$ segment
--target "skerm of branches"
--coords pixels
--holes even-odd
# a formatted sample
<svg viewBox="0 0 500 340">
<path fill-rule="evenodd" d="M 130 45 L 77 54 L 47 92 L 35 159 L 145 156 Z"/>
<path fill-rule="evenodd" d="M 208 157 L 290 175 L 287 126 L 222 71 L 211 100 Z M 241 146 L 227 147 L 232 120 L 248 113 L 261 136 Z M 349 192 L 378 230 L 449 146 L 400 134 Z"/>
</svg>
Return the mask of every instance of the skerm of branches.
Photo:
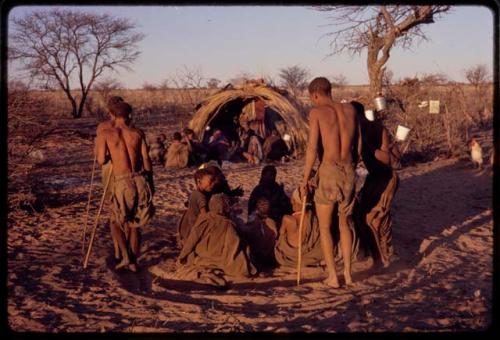
<svg viewBox="0 0 500 340">
<path fill-rule="evenodd" d="M 450 6 L 397 6 L 323 6 L 315 7 L 317 11 L 333 13 L 328 18 L 332 22 L 326 26 L 333 26 L 333 31 L 323 35 L 330 39 L 331 55 L 347 52 L 351 55 L 359 54 L 367 48 L 367 64 L 370 83 L 370 92 L 373 97 L 380 93 L 382 88 L 382 77 L 384 66 L 389 59 L 391 48 L 398 46 L 408 50 L 415 40 L 428 40 L 421 28 L 422 24 L 431 24 L 442 15 L 450 10 Z"/>
<path fill-rule="evenodd" d="M 119 67 L 127 69 L 136 60 L 140 53 L 137 49 L 137 43 L 143 39 L 143 35 L 134 31 L 135 25 L 127 19 L 115 18 L 107 14 L 95 14 L 78 11 L 56 9 L 48 11 L 36 11 L 22 18 L 13 18 L 13 30 L 9 52 L 11 60 L 20 60 L 23 69 L 29 73 L 31 77 L 50 85 L 54 84 L 63 90 L 71 104 L 73 118 L 80 118 L 89 92 L 97 78 L 101 76 L 106 70 L 116 71 Z M 72 91 L 79 89 L 80 95 L 76 96 Z"/>
</svg>

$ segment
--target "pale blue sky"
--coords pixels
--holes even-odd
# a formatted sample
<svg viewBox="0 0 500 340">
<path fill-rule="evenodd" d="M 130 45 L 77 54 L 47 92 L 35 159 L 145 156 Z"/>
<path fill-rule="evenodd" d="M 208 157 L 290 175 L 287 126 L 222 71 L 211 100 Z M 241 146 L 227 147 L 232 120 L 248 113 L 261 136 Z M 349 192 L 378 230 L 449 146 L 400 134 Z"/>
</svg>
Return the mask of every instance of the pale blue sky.
<svg viewBox="0 0 500 340">
<path fill-rule="evenodd" d="M 320 39 L 323 34 L 328 32 L 328 15 L 302 6 L 111 6 L 74 6 L 71 8 L 130 18 L 146 36 L 139 46 L 142 54 L 132 67 L 132 72 L 124 71 L 111 75 L 129 88 L 140 88 L 145 82 L 156 84 L 175 75 L 185 65 L 192 69 L 198 68 L 206 78 L 216 77 L 224 82 L 242 73 L 247 73 L 256 76 L 270 76 L 276 79 L 280 68 L 297 64 L 308 69 L 312 76 L 329 76 L 342 73 L 350 84 L 367 84 L 366 53 L 350 58 L 347 54 L 325 58 L 329 52 L 329 43 L 326 38 Z M 441 72 L 458 81 L 464 81 L 463 70 L 477 64 L 486 64 L 491 72 L 493 63 L 493 14 L 487 7 L 473 6 L 460 6 L 437 22 L 422 28 L 431 40 L 414 46 L 411 50 L 393 49 L 388 65 L 396 79 L 417 74 Z M 35 9 L 47 9 L 47 6 L 27 7 L 23 6 L 12 9 L 9 16 L 21 16 Z"/>
</svg>

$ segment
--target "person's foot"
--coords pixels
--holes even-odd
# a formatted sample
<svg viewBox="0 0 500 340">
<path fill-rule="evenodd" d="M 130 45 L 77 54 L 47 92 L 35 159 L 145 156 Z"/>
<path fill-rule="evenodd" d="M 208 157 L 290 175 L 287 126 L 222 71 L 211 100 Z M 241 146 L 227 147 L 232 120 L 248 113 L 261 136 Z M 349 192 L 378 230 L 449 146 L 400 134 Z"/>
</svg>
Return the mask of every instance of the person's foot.
<svg viewBox="0 0 500 340">
<path fill-rule="evenodd" d="M 323 280 L 323 283 L 328 286 L 334 288 L 340 288 L 340 283 L 339 285 L 338 278 L 336 277 L 328 277 L 327 279 Z"/>
<path fill-rule="evenodd" d="M 137 271 L 137 264 L 131 263 L 129 264 L 128 265 L 128 269 L 133 272 L 136 273 Z"/>
<path fill-rule="evenodd" d="M 346 285 L 347 286 L 352 286 L 354 285 L 351 274 L 345 271 L 344 272 L 344 277 Z"/>
<path fill-rule="evenodd" d="M 131 263 L 130 262 L 128 258 L 124 258 L 126 259 L 123 259 L 120 263 L 115 266 L 115 269 L 118 270 L 127 266 Z"/>
</svg>

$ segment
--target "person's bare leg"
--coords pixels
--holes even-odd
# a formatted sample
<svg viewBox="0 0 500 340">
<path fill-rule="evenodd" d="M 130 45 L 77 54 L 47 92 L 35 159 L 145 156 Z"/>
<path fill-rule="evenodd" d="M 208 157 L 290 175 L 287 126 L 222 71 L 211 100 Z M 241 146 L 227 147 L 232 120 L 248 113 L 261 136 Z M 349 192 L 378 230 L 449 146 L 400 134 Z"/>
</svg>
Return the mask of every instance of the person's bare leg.
<svg viewBox="0 0 500 340">
<path fill-rule="evenodd" d="M 349 223 L 351 218 L 341 214 L 339 214 L 339 226 L 341 245 L 342 257 L 344 265 L 344 276 L 346 285 L 352 285 L 351 266 L 351 255 L 352 239 L 352 235 L 349 227 Z"/>
<path fill-rule="evenodd" d="M 140 245 L 140 237 L 138 228 L 130 228 L 130 247 L 132 255 L 132 260 L 128 267 L 131 271 L 136 272 L 137 270 L 137 258 L 139 257 Z"/>
<path fill-rule="evenodd" d="M 113 231 L 113 226 L 115 223 L 114 221 L 110 220 L 109 224 L 110 226 L 111 234 L 113 242 L 114 252 L 114 256 L 115 260 L 119 261 L 121 257 L 120 254 L 120 250 L 117 238 L 116 239 L 115 234 Z M 119 228 L 117 225 L 116 228 Z"/>
<path fill-rule="evenodd" d="M 339 288 L 340 286 L 338 280 L 335 263 L 334 256 L 334 247 L 331 229 L 332 213 L 334 208 L 334 204 L 316 204 L 316 209 L 318 218 L 318 222 L 320 230 L 320 236 L 321 246 L 323 253 L 328 272 L 328 278 L 322 282 L 328 285 L 335 288 Z"/>
<path fill-rule="evenodd" d="M 112 226 L 112 232 L 115 240 L 116 239 L 117 240 L 119 248 L 121 252 L 122 256 L 122 261 L 114 267 L 116 268 L 114 269 L 119 269 L 124 267 L 128 265 L 130 261 L 127 248 L 127 244 L 125 239 L 125 235 L 117 224 L 114 223 L 110 226 Z"/>
</svg>

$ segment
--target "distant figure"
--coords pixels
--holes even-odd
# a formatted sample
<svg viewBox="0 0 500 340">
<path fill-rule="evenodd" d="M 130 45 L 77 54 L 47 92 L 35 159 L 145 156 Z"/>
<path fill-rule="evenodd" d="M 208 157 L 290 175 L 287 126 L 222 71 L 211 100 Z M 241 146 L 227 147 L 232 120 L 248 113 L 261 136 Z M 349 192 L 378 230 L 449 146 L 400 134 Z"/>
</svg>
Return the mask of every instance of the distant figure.
<svg viewBox="0 0 500 340">
<path fill-rule="evenodd" d="M 165 147 L 164 142 L 166 141 L 166 137 L 164 133 L 160 134 L 159 134 L 155 142 L 150 145 L 149 155 L 151 159 L 154 164 L 163 164 L 165 160 L 164 161 Z"/>
<path fill-rule="evenodd" d="M 471 159 L 475 167 L 479 169 L 482 169 L 483 162 L 482 149 L 480 145 L 475 138 L 472 138 L 469 145 L 471 150 Z"/>
<path fill-rule="evenodd" d="M 129 127 L 129 120 L 132 109 L 125 101 L 114 104 L 113 111 L 115 117 L 113 125 L 100 130 L 96 139 L 96 156 L 99 164 L 105 164 L 108 152 L 113 166 L 113 173 L 114 181 L 112 191 L 112 229 L 114 236 L 118 243 L 122 258 L 121 262 L 116 265 L 115 269 L 126 268 L 132 271 L 137 271 L 137 261 L 140 249 L 140 237 L 139 228 L 145 226 L 154 215 L 154 207 L 152 201 L 154 191 L 152 167 L 144 134 L 141 130 Z"/>
<path fill-rule="evenodd" d="M 183 142 L 188 145 L 189 154 L 189 158 L 188 165 L 197 165 L 202 164 L 204 160 L 207 152 L 207 150 L 203 144 L 195 138 L 194 130 L 187 128 L 183 129 L 184 137 Z"/>
<path fill-rule="evenodd" d="M 276 224 L 269 216 L 270 206 L 270 202 L 268 198 L 263 196 L 257 199 L 256 208 L 252 214 L 248 217 L 248 221 L 242 228 L 242 236 L 249 245 L 252 262 L 259 271 L 270 269 L 276 266 L 276 262 L 274 254 L 274 249 L 278 233 Z"/>
<path fill-rule="evenodd" d="M 329 275 L 324 283 L 334 288 L 340 288 L 334 258 L 334 248 L 333 239 L 331 234 L 332 216 L 336 206 L 339 218 L 340 240 L 344 265 L 344 276 L 346 285 L 352 285 L 351 268 L 351 257 L 352 235 L 349 225 L 352 220 L 352 214 L 354 203 L 355 159 L 356 143 L 358 139 L 358 124 L 355 108 L 350 104 L 344 104 L 333 101 L 331 93 L 331 84 L 324 76 L 314 79 L 309 85 L 309 93 L 311 102 L 313 106 L 309 115 L 309 135 L 305 158 L 304 175 L 301 187 L 301 195 L 305 194 L 309 185 L 309 178 L 319 150 L 323 150 L 320 154 L 320 164 L 318 170 L 318 186 L 315 192 L 314 199 L 319 223 L 322 249 Z"/>
<path fill-rule="evenodd" d="M 256 134 L 254 130 L 250 128 L 247 132 L 245 138 L 242 155 L 250 163 L 259 165 L 263 158 L 262 141 L 258 135 Z"/>
<path fill-rule="evenodd" d="M 229 141 L 220 129 L 215 129 L 212 135 L 208 141 L 208 154 L 214 155 L 209 158 L 215 158 L 218 160 L 227 160 L 229 157 L 229 149 L 231 145 Z"/>
<path fill-rule="evenodd" d="M 224 276 L 243 277 L 248 277 L 255 274 L 256 270 L 249 259 L 249 249 L 243 245 L 239 236 L 236 230 L 236 226 L 233 221 L 229 218 L 229 206 L 227 198 L 224 194 L 218 194 L 211 197 L 208 206 L 208 212 L 199 216 L 184 243 L 178 258 L 178 264 L 182 266 L 188 266 L 195 267 L 202 271 L 209 269 L 223 272 L 221 279 L 225 281 Z"/>
<path fill-rule="evenodd" d="M 393 254 L 391 205 L 399 185 L 399 177 L 394 169 L 399 163 L 399 153 L 396 146 L 390 140 L 389 133 L 380 120 L 379 111 L 375 111 L 375 121 L 370 121 L 365 118 L 363 110 L 358 110 L 358 117 L 360 121 L 362 140 L 362 157 L 368 173 L 363 186 L 359 194 L 359 204 L 355 209 L 356 220 L 364 248 L 372 255 L 374 268 L 388 267 Z"/>
<path fill-rule="evenodd" d="M 278 229 L 280 225 L 283 215 L 292 213 L 292 209 L 289 197 L 285 193 L 283 185 L 276 182 L 277 171 L 275 166 L 271 165 L 266 165 L 261 172 L 261 177 L 258 185 L 252 190 L 248 203 L 248 216 L 251 216 L 257 206 L 257 202 L 262 196 L 268 199 L 270 203 L 269 217 L 273 219 Z"/>
<path fill-rule="evenodd" d="M 189 158 L 189 152 L 188 145 L 182 142 L 182 137 L 179 132 L 175 132 L 173 136 L 173 140 L 172 144 L 168 147 L 165 165 L 167 167 L 179 168 L 183 168 L 187 166 Z"/>
<path fill-rule="evenodd" d="M 190 195 L 187 204 L 187 209 L 183 214 L 178 223 L 178 241 L 181 246 L 188 236 L 190 231 L 199 215 L 207 212 L 207 196 L 210 191 L 212 191 L 215 183 L 215 176 L 207 172 L 206 169 L 200 169 L 195 172 L 194 177 L 196 188 Z"/>
<path fill-rule="evenodd" d="M 263 152 L 265 160 L 276 161 L 280 160 L 284 157 L 288 155 L 289 151 L 288 147 L 286 143 L 280 136 L 277 130 L 273 129 L 270 136 L 265 139 L 263 146 Z"/>
</svg>

